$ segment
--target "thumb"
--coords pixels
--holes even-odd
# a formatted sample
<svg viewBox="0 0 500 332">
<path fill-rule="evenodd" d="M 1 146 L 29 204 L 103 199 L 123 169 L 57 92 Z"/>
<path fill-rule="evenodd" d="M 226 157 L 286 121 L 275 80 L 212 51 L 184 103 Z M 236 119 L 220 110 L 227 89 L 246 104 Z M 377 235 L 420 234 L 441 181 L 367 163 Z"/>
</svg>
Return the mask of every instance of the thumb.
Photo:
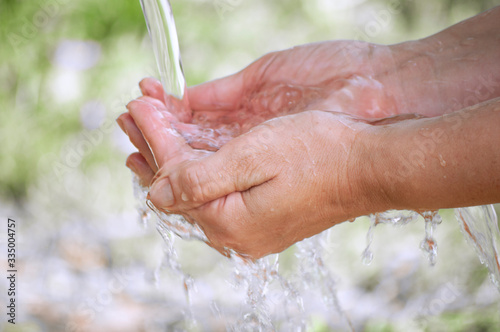
<svg viewBox="0 0 500 332">
<path fill-rule="evenodd" d="M 240 72 L 235 74 L 208 82 L 188 88 L 188 92 L 190 107 L 195 111 L 234 110 L 239 106 L 245 90 L 245 85 L 242 72 Z"/>
<path fill-rule="evenodd" d="M 158 176 L 151 186 L 150 195 L 150 200 L 157 208 L 166 209 L 171 212 L 188 211 L 234 192 L 241 192 L 268 181 L 277 175 L 277 167 L 270 167 L 271 155 L 265 150 L 259 149 L 255 146 L 248 144 L 242 135 L 222 147 L 219 151 L 201 159 L 185 161 L 173 167 L 165 167 L 159 170 Z"/>
</svg>

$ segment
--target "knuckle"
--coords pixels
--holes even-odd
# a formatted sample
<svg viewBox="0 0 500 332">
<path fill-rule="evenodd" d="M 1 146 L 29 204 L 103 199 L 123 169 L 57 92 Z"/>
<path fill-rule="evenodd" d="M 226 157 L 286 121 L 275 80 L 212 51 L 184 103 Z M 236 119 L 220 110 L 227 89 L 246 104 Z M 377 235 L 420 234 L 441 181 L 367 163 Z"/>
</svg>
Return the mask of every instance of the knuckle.
<svg viewBox="0 0 500 332">
<path fill-rule="evenodd" d="M 233 167 L 234 167 L 236 171 L 244 170 L 245 171 L 252 171 L 258 163 L 259 156 L 261 152 L 256 146 L 252 145 L 246 146 L 238 152 L 234 159 L 234 163 Z"/>
<path fill-rule="evenodd" d="M 268 170 L 269 162 L 269 155 L 267 155 L 268 151 L 255 145 L 248 145 L 235 154 L 231 167 L 231 173 L 234 178 L 233 180 L 237 190 L 244 189 L 238 187 L 241 185 L 245 186 L 247 184 L 257 181 L 264 175 L 266 170 Z"/>
<path fill-rule="evenodd" d="M 207 177 L 209 175 L 203 163 L 195 162 L 188 165 L 183 171 L 180 178 L 181 182 L 186 189 L 182 192 L 191 197 L 185 197 L 194 201 L 195 202 L 201 202 L 205 201 L 210 197 L 207 182 Z"/>
</svg>

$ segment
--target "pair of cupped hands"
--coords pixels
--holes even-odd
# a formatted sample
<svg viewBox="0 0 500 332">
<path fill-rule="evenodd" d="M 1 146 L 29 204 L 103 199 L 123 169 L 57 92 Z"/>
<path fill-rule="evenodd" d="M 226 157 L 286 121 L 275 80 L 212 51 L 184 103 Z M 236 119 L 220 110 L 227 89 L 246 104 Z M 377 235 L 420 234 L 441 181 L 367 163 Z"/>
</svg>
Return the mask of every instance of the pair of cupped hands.
<svg viewBox="0 0 500 332">
<path fill-rule="evenodd" d="M 229 248 L 243 255 L 255 258 L 282 251 L 294 243 L 344 221 L 375 211 L 379 198 L 365 183 L 371 173 L 363 158 L 374 147 L 374 124 L 398 122 L 398 116 L 385 120 L 369 120 L 390 117 L 402 112 L 396 93 L 383 83 L 393 59 L 387 46 L 339 41 L 306 45 L 268 54 L 234 75 L 188 88 L 184 101 L 165 95 L 161 83 L 153 78 L 142 79 L 140 86 L 143 95 L 127 104 L 128 111 L 116 120 L 139 151 L 128 156 L 127 166 L 138 175 L 143 185 L 150 187 L 149 198 L 158 209 L 167 213 L 181 214 L 190 222 L 196 222 L 209 239 L 209 245 L 222 252 Z"/>
</svg>

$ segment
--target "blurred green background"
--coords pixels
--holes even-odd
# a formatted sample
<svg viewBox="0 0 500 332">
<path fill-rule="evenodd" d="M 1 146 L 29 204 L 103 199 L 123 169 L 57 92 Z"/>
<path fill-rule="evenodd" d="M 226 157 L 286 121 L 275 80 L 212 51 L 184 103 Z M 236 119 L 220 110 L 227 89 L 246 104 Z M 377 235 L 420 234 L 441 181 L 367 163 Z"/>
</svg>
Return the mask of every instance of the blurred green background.
<svg viewBox="0 0 500 332">
<path fill-rule="evenodd" d="M 152 271 L 161 254 L 161 243 L 154 231 L 137 226 L 129 172 L 124 165 L 126 155 L 134 150 L 113 120 L 125 110 L 125 103 L 139 95 L 137 84 L 144 76 L 156 76 L 156 67 L 139 1 L 58 0 L 36 1 L 0 0 L 0 22 L 2 41 L 0 53 L 0 210 L 3 221 L 8 215 L 19 222 L 19 257 L 24 270 L 22 289 L 20 326 L 8 326 L 9 331 L 62 331 L 78 306 L 99 291 L 100 284 L 108 282 L 118 268 Z M 359 39 L 379 43 L 393 43 L 424 37 L 498 4 L 492 0 L 422 0 L 418 1 L 352 0 L 292 0 L 288 1 L 242 0 L 172 0 L 185 73 L 188 86 L 235 72 L 267 52 L 309 42 L 331 39 Z M 425 278 L 444 283 L 458 274 L 461 278 L 463 301 L 458 301 L 418 322 L 414 318 L 398 315 L 399 309 L 390 304 L 385 307 L 386 315 L 367 315 L 357 321 L 356 326 L 371 331 L 423 330 L 428 331 L 493 331 L 499 329 L 499 295 L 488 291 L 487 273 L 463 239 L 449 210 L 446 222 L 437 233 L 442 252 L 434 269 L 428 268 L 422 258 L 423 290 L 413 289 L 417 297 L 437 288 Z M 340 226 L 338 232 L 345 232 L 337 239 L 347 247 L 344 257 L 355 257 L 350 261 L 339 256 L 334 270 L 351 284 L 370 290 L 383 279 L 390 260 L 397 252 L 418 251 L 417 246 L 405 244 L 409 238 L 397 241 L 401 236 L 422 237 L 422 224 L 399 232 L 377 229 L 374 247 L 376 261 L 368 268 L 356 260 L 362 250 L 367 224 L 365 220 L 358 226 Z M 127 305 L 158 301 L 151 280 L 145 278 L 142 288 L 120 293 Z M 124 331 L 155 330 L 141 320 L 155 319 L 137 308 L 141 328 L 124 327 L 113 320 L 90 330 Z M 396 3 L 400 9 L 385 20 L 379 15 Z M 363 32 L 368 22 L 379 24 L 379 30 L 369 35 Z M 314 330 L 329 330 L 320 320 Z M 377 241 L 388 243 L 385 249 L 377 247 Z M 200 256 L 206 248 L 197 248 Z M 377 254 L 388 250 L 387 256 Z"/>
</svg>

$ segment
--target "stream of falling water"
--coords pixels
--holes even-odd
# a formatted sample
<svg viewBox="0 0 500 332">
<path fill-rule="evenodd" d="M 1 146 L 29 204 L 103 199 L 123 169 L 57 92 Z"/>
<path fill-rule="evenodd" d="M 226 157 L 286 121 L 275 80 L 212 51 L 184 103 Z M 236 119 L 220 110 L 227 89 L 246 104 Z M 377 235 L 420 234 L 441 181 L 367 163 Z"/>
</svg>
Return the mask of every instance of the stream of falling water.
<svg viewBox="0 0 500 332">
<path fill-rule="evenodd" d="M 308 328 L 310 312 L 305 309 L 304 303 L 313 291 L 319 291 L 324 305 L 329 309 L 337 312 L 341 326 L 354 330 L 352 324 L 343 311 L 337 296 L 335 279 L 324 262 L 322 257 L 328 230 L 311 238 L 297 243 L 296 250 L 297 265 L 291 278 L 286 278 L 278 272 L 279 255 L 271 255 L 253 262 L 246 259 L 231 251 L 227 252 L 233 267 L 233 286 L 246 290 L 246 302 L 240 304 L 239 318 L 226 323 L 226 329 L 233 331 L 304 331 Z M 198 226 L 189 223 L 180 215 L 167 215 L 156 209 L 146 198 L 148 189 L 140 186 L 138 180 L 134 177 L 134 190 L 142 223 L 146 225 L 153 215 L 151 211 L 158 217 L 156 227 L 165 242 L 164 257 L 155 274 L 158 283 L 160 269 L 168 269 L 181 280 L 189 310 L 183 313 L 186 326 L 198 326 L 189 304 L 196 289 L 196 280 L 188 274 L 184 272 L 178 258 L 174 245 L 177 238 L 207 242 L 207 238 Z M 186 97 L 185 92 L 186 83 L 183 75 L 176 29 L 170 5 L 168 0 L 141 0 L 141 4 L 151 38 L 162 82 L 165 92 L 183 101 Z M 500 289 L 500 268 L 499 255 L 500 237 L 495 212 L 492 206 L 455 209 L 456 215 L 465 236 L 475 248 L 482 262 L 488 266 L 493 283 Z M 370 249 L 375 228 L 379 224 L 405 225 L 418 219 L 420 214 L 425 220 L 425 236 L 420 246 L 427 255 L 431 265 L 436 264 L 437 244 L 433 234 L 441 220 L 437 211 L 417 213 L 412 211 L 389 211 L 371 215 L 371 223 L 367 236 L 367 246 L 362 255 L 363 263 L 368 264 L 372 261 L 373 255 Z M 214 301 L 210 306 L 214 315 L 223 315 L 227 311 Z"/>
<path fill-rule="evenodd" d="M 493 205 L 478 206 L 459 208 L 455 208 L 455 215 L 464 236 L 467 240 L 474 248 L 482 264 L 487 266 L 492 283 L 500 290 L 500 231 L 498 225 L 498 219 Z M 418 219 L 419 215 L 423 217 L 425 225 L 425 235 L 420 245 L 420 247 L 428 257 L 429 262 L 432 266 L 436 264 L 438 246 L 434 236 L 436 228 L 442 221 L 438 211 L 428 211 L 419 213 L 412 211 L 386 211 L 388 212 L 378 213 L 370 216 L 371 223 L 367 235 L 367 245 L 362 254 L 362 259 L 364 264 L 370 264 L 373 258 L 373 254 L 370 249 L 373 239 L 375 227 L 379 224 L 390 224 L 400 226 L 405 225 Z"/>
<path fill-rule="evenodd" d="M 322 252 L 325 247 L 324 238 L 329 233 L 325 232 L 297 244 L 297 264 L 293 280 L 285 277 L 279 273 L 279 255 L 271 255 L 255 261 L 248 260 L 233 251 L 228 250 L 228 258 L 232 266 L 233 272 L 232 285 L 240 292 L 246 292 L 246 301 L 239 304 L 239 318 L 227 323 L 226 329 L 230 331 L 306 331 L 310 318 L 304 307 L 304 298 L 311 298 L 311 292 L 316 291 L 327 309 L 335 311 L 339 314 L 339 325 L 343 324 L 353 330 L 350 320 L 344 313 L 337 297 L 335 280 L 327 266 L 323 263 Z M 197 326 L 196 321 L 190 307 L 191 299 L 196 288 L 195 279 L 184 272 L 178 259 L 174 245 L 176 238 L 206 242 L 207 238 L 197 226 L 189 223 L 180 215 L 167 215 L 160 211 L 146 199 L 148 190 L 140 185 L 138 178 L 134 177 L 133 183 L 134 189 L 134 194 L 138 202 L 137 209 L 141 218 L 141 223 L 146 224 L 153 218 L 152 210 L 157 218 L 156 227 L 165 242 L 164 256 L 157 272 L 162 269 L 167 269 L 177 276 L 182 284 L 189 309 L 184 314 L 185 326 Z M 214 299 L 211 306 L 214 312 L 220 315 L 229 309 L 221 307 Z"/>
<path fill-rule="evenodd" d="M 491 280 L 500 292 L 500 234 L 497 216 L 493 205 L 480 206 L 455 209 L 455 214 L 461 228 L 462 233 L 468 241 L 475 249 L 480 261 L 488 267 Z"/>
</svg>

